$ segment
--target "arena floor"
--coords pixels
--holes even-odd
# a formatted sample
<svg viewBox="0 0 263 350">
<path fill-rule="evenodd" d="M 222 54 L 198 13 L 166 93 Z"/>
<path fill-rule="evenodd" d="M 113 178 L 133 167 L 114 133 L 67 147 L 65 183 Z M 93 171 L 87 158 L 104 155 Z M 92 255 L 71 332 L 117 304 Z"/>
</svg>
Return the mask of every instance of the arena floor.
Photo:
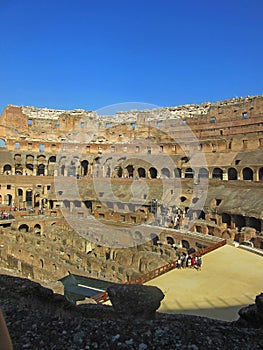
<svg viewBox="0 0 263 350">
<path fill-rule="evenodd" d="M 217 319 L 230 321 L 238 319 L 238 310 L 244 306 L 254 303 L 255 298 L 259 293 L 263 292 L 263 257 L 239 248 L 226 245 L 204 256 L 202 270 L 198 272 L 194 269 L 189 269 L 173 270 L 146 283 L 149 285 L 154 285 L 160 288 L 164 292 L 165 296 L 158 311 L 170 313 L 180 313 L 204 316 Z"/>
</svg>

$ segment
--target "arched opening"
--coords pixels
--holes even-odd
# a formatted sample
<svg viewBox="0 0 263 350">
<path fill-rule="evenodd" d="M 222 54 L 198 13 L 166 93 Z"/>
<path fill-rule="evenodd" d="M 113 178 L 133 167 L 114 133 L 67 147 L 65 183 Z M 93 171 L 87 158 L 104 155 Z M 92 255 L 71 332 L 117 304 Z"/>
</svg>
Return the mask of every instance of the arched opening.
<svg viewBox="0 0 263 350">
<path fill-rule="evenodd" d="M 70 209 L 70 201 L 68 200 L 64 200 L 63 202 L 64 208 L 69 209 Z"/>
<path fill-rule="evenodd" d="M 222 222 L 227 224 L 228 227 L 232 226 L 231 225 L 231 217 L 230 215 L 226 213 L 222 213 Z"/>
<path fill-rule="evenodd" d="M 34 207 L 39 207 L 40 205 L 40 194 L 38 193 L 37 192 L 34 196 Z"/>
<path fill-rule="evenodd" d="M 258 219 L 254 217 L 249 217 L 248 220 L 249 227 L 252 227 L 256 229 L 256 231 L 261 232 L 261 220 Z"/>
<path fill-rule="evenodd" d="M 185 178 L 194 178 L 194 170 L 191 168 L 187 168 L 185 171 Z"/>
<path fill-rule="evenodd" d="M 205 219 L 206 215 L 204 211 L 202 210 L 198 210 L 196 211 L 197 215 L 197 218 L 200 219 Z"/>
<path fill-rule="evenodd" d="M 217 179 L 218 179 L 222 180 L 223 178 L 223 170 L 220 168 L 214 168 L 212 174 L 212 178 Z"/>
<path fill-rule="evenodd" d="M 122 167 L 118 166 L 115 168 L 116 175 L 118 178 L 122 178 L 123 172 L 123 171 Z"/>
<path fill-rule="evenodd" d="M 26 163 L 26 168 L 27 170 L 26 175 L 32 175 L 33 171 L 33 167 L 34 169 L 33 164 L 29 163 L 27 165 Z"/>
<path fill-rule="evenodd" d="M 25 224 L 21 224 L 18 228 L 19 232 L 24 232 L 25 233 L 29 232 L 29 226 Z"/>
<path fill-rule="evenodd" d="M 26 193 L 26 203 L 28 207 L 31 207 L 32 205 L 32 199 L 33 193 L 32 195 L 32 190 L 27 190 Z"/>
<path fill-rule="evenodd" d="M 43 270 L 44 266 L 44 262 L 43 259 L 40 259 L 40 266 Z"/>
<path fill-rule="evenodd" d="M 173 238 L 169 236 L 166 237 L 167 244 L 171 245 L 172 247 L 174 244 L 175 243 Z"/>
<path fill-rule="evenodd" d="M 9 206 L 13 205 L 12 204 L 12 195 L 10 194 L 6 194 L 5 197 L 5 204 Z"/>
<path fill-rule="evenodd" d="M 153 179 L 157 178 L 157 169 L 153 167 L 152 166 L 149 170 L 149 174 L 151 179 Z"/>
<path fill-rule="evenodd" d="M 55 163 L 56 161 L 56 156 L 50 156 L 49 161 L 49 163 Z"/>
<path fill-rule="evenodd" d="M 111 177 L 111 168 L 108 166 L 106 170 L 106 177 L 109 178 Z"/>
<path fill-rule="evenodd" d="M 236 227 L 240 230 L 241 228 L 246 226 L 245 218 L 241 215 L 233 215 L 233 220 L 235 224 Z"/>
<path fill-rule="evenodd" d="M 6 164 L 5 166 L 4 164 L 3 173 L 5 175 L 11 175 L 12 168 L 10 164 Z"/>
<path fill-rule="evenodd" d="M 81 163 L 81 176 L 87 176 L 88 174 L 88 170 L 89 162 L 86 160 L 82 160 Z"/>
<path fill-rule="evenodd" d="M 48 165 L 48 176 L 54 176 L 54 172 L 56 164 L 56 156 L 52 156 L 49 158 Z"/>
<path fill-rule="evenodd" d="M 45 175 L 45 165 L 43 164 L 39 164 L 37 168 L 37 176 L 44 175 Z"/>
<path fill-rule="evenodd" d="M 138 174 L 139 178 L 145 178 L 146 176 L 146 172 L 144 168 L 140 167 L 139 169 L 138 167 Z"/>
<path fill-rule="evenodd" d="M 0 139 L 0 148 L 6 148 L 6 141 L 4 139 Z"/>
<path fill-rule="evenodd" d="M 81 201 L 77 200 L 76 200 L 74 202 L 73 200 L 74 207 L 77 208 L 81 208 Z"/>
<path fill-rule="evenodd" d="M 126 168 L 128 173 L 128 177 L 131 178 L 133 178 L 134 173 L 134 169 L 133 165 L 128 165 Z"/>
<path fill-rule="evenodd" d="M 36 224 L 34 227 L 34 233 L 37 235 L 41 235 L 41 228 L 40 224 Z"/>
<path fill-rule="evenodd" d="M 229 168 L 228 171 L 228 180 L 237 180 L 237 170 L 234 168 Z"/>
<path fill-rule="evenodd" d="M 208 179 L 209 175 L 208 169 L 204 168 L 200 168 L 199 170 L 198 177 L 199 179 L 204 178 Z"/>
<path fill-rule="evenodd" d="M 243 176 L 243 180 L 253 180 L 253 170 L 251 168 L 247 167 L 243 169 L 242 172 Z"/>
<path fill-rule="evenodd" d="M 258 177 L 259 181 L 263 181 L 263 168 L 260 168 L 258 172 Z"/>
<path fill-rule="evenodd" d="M 182 247 L 187 249 L 187 251 L 190 247 L 190 245 L 188 241 L 186 240 L 182 240 Z"/>
<path fill-rule="evenodd" d="M 158 245 L 158 240 L 159 240 L 157 235 L 155 233 L 151 233 L 150 236 L 151 242 L 152 240 L 153 245 Z"/>
<path fill-rule="evenodd" d="M 73 164 L 71 164 L 68 168 L 68 176 L 76 176 L 76 166 Z"/>
<path fill-rule="evenodd" d="M 170 170 L 167 168 L 162 168 L 161 171 L 162 177 L 165 178 L 170 178 Z"/>
<path fill-rule="evenodd" d="M 60 169 L 60 173 L 62 177 L 63 176 L 65 175 L 65 165 L 62 165 Z"/>
<path fill-rule="evenodd" d="M 181 169 L 179 168 L 175 168 L 174 171 L 174 177 L 177 178 L 181 178 Z"/>
</svg>

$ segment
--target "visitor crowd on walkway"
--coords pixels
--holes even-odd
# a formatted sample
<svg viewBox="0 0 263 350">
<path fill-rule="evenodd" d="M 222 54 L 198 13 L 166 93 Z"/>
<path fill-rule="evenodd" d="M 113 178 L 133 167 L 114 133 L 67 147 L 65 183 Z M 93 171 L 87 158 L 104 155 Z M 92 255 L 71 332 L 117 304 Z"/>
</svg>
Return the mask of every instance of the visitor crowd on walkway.
<svg viewBox="0 0 263 350">
<path fill-rule="evenodd" d="M 184 254 L 181 256 L 179 256 L 176 262 L 176 266 L 178 269 L 185 268 L 194 268 L 199 271 L 201 270 L 202 264 L 202 257 L 197 255 L 192 255 Z"/>
</svg>

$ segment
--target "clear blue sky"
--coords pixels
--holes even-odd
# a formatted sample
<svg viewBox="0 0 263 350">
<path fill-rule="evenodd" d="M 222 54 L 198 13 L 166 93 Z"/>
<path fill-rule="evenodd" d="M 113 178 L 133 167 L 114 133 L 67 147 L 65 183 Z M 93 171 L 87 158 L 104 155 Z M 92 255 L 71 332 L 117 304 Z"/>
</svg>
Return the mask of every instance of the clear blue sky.
<svg viewBox="0 0 263 350">
<path fill-rule="evenodd" d="M 258 95 L 263 94 L 263 0 L 257 0 L 126 0 L 0 0 L 0 112 L 7 104 L 26 105 L 63 109 L 83 108 L 89 110 L 95 110 L 111 104 L 127 102 L 142 102 L 162 106 L 168 106 L 219 100 L 237 96 Z"/>
</svg>

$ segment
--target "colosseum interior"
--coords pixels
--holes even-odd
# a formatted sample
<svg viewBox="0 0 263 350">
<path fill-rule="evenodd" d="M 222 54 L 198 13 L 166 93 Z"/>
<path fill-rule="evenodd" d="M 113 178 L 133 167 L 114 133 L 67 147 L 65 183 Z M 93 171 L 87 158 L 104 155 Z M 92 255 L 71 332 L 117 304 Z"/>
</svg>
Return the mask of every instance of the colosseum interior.
<svg viewBox="0 0 263 350">
<path fill-rule="evenodd" d="M 0 260 L 2 266 L 18 271 L 20 275 L 39 280 L 57 280 L 69 272 L 117 281 L 126 281 L 176 258 L 177 253 L 190 248 L 199 249 L 224 239 L 230 244 L 237 243 L 263 250 L 262 221 L 263 198 L 262 193 L 263 167 L 262 151 L 263 145 L 263 96 L 236 98 L 218 102 L 162 108 L 144 111 L 119 112 L 111 116 L 102 116 L 93 111 L 75 110 L 71 111 L 9 105 L 2 112 L 0 127 Z"/>
</svg>

